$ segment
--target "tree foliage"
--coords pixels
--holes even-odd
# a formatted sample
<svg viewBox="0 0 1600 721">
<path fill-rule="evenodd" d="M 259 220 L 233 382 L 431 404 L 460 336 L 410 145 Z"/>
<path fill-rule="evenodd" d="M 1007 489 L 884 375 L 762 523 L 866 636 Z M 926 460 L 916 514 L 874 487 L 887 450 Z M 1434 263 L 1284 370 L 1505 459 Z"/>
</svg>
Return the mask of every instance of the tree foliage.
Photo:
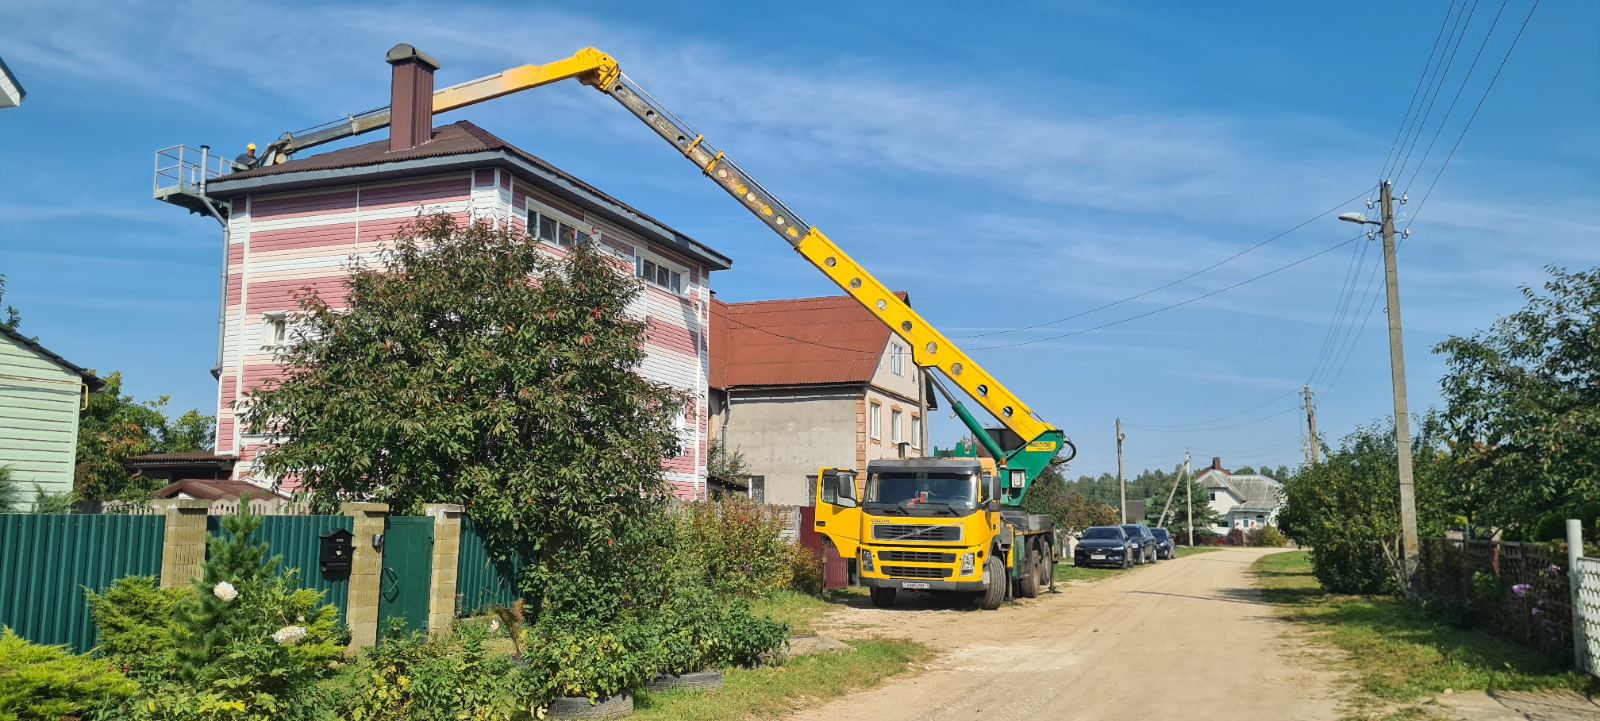
<svg viewBox="0 0 1600 721">
<path fill-rule="evenodd" d="M 0 306 L 0 326 L 10 330 L 17 330 L 21 322 L 21 317 L 20 312 L 17 308 L 8 305 Z M 4 275 L 0 273 L 0 303 L 3 303 L 5 293 L 6 279 Z"/>
<path fill-rule="evenodd" d="M 1542 292 L 1527 286 L 1521 289 L 1526 304 L 1521 310 L 1496 320 L 1488 330 L 1465 337 L 1451 337 L 1433 348 L 1446 356 L 1448 370 L 1441 383 L 1446 407 L 1443 416 L 1454 462 L 1447 477 L 1446 506 L 1475 532 L 1528 531 L 1545 516 L 1577 514 L 1585 500 L 1600 499 L 1600 346 L 1600 268 L 1574 272 L 1551 266 Z"/>
<path fill-rule="evenodd" d="M 673 419 L 684 412 L 685 396 L 639 375 L 646 325 L 627 311 L 642 290 L 622 259 L 595 243 L 581 242 L 556 260 L 537 241 L 483 224 L 462 226 L 443 215 L 422 218 L 402 230 L 372 266 L 356 265 L 345 281 L 346 299 L 340 310 L 315 293 L 303 297 L 291 344 L 280 357 L 287 370 L 281 381 L 270 381 L 248 399 L 245 420 L 251 432 L 269 434 L 277 443 L 257 458 L 270 476 L 298 479 L 316 507 L 327 510 L 348 499 L 387 501 L 394 513 L 416 513 L 424 502 L 462 502 L 499 554 L 517 552 L 528 562 L 521 579 L 536 613 L 572 613 L 584 623 L 618 623 L 650 588 L 669 524 L 661 518 L 669 492 L 661 464 L 681 450 Z"/>
<path fill-rule="evenodd" d="M 1309 546 L 1314 575 L 1331 591 L 1342 593 L 1390 593 L 1400 588 L 1401 533 L 1396 443 L 1393 424 L 1385 419 L 1357 429 L 1327 454 L 1322 463 L 1305 468 L 1284 485 L 1285 505 L 1278 518 L 1280 530 L 1303 546 Z M 1440 476 L 1446 463 L 1437 421 L 1431 415 L 1418 424 L 1421 430 L 1413 442 L 1414 488 L 1421 536 L 1440 536 L 1446 529 L 1446 516 L 1442 509 Z"/>
<path fill-rule="evenodd" d="M 76 498 L 83 500 L 143 499 L 162 484 L 135 475 L 125 467 L 130 458 L 143 454 L 211 450 L 215 418 L 192 409 L 172 422 L 163 413 L 171 397 L 163 395 L 152 401 L 141 402 L 122 393 L 123 377 L 119 370 L 103 376 L 104 389 L 88 395 L 87 406 L 80 415 L 75 474 Z"/>
<path fill-rule="evenodd" d="M 1075 532 L 1091 526 L 1116 524 L 1118 514 L 1116 509 L 1106 504 L 1090 500 L 1077 490 L 1072 488 L 1054 467 L 1046 469 L 1034 482 L 1023 502 L 1023 509 L 1030 513 L 1049 515 L 1058 529 Z"/>
</svg>

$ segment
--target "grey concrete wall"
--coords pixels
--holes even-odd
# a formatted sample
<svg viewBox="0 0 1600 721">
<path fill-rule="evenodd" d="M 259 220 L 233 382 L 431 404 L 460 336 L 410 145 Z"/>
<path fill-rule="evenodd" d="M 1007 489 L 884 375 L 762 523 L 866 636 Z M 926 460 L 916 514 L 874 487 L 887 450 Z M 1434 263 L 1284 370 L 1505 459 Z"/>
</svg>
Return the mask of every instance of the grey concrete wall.
<svg viewBox="0 0 1600 721">
<path fill-rule="evenodd" d="M 854 420 L 860 393 L 856 388 L 828 389 L 740 391 L 731 392 L 727 412 L 726 438 L 729 449 L 743 452 L 749 474 L 765 477 L 765 501 L 770 504 L 809 505 L 807 477 L 823 466 L 851 467 L 856 461 L 856 429 Z"/>
</svg>

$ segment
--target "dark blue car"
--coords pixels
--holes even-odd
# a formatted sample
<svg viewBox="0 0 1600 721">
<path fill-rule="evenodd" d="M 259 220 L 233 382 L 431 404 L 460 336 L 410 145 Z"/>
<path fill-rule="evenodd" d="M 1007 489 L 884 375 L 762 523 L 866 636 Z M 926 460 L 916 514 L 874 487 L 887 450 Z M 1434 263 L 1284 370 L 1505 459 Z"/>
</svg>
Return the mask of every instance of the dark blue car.
<svg viewBox="0 0 1600 721">
<path fill-rule="evenodd" d="M 1157 558 L 1168 560 L 1175 558 L 1175 544 L 1174 540 L 1166 528 L 1158 528 L 1150 529 L 1157 541 Z"/>
</svg>

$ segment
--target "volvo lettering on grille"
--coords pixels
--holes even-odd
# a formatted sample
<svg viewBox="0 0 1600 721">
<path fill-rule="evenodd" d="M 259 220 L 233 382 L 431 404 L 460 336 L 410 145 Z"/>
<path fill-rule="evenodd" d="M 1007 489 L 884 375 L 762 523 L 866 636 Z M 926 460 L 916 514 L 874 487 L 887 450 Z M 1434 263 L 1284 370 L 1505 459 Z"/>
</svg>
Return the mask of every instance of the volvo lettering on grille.
<svg viewBox="0 0 1600 721">
<path fill-rule="evenodd" d="M 876 524 L 873 529 L 873 539 L 880 541 L 961 541 L 963 527 L 956 525 Z"/>
</svg>

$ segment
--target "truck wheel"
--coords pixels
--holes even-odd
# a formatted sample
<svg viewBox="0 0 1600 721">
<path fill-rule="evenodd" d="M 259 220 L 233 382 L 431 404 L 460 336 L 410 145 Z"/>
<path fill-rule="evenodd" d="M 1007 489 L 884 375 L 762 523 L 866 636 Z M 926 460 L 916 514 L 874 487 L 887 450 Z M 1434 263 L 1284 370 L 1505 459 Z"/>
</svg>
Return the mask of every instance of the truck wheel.
<svg viewBox="0 0 1600 721">
<path fill-rule="evenodd" d="M 1044 553 L 1042 555 L 1040 568 L 1041 586 L 1048 587 L 1050 592 L 1055 592 L 1055 582 L 1054 573 L 1055 559 L 1053 553 Z"/>
<path fill-rule="evenodd" d="M 1028 555 L 1025 564 L 1025 570 L 1020 579 L 1020 596 L 1027 598 L 1038 598 L 1041 584 L 1040 570 L 1041 562 L 1039 550 L 1035 547 L 1028 551 Z"/>
<path fill-rule="evenodd" d="M 870 595 L 873 606 L 880 608 L 888 608 L 893 606 L 895 602 L 897 589 L 891 588 L 886 588 L 874 587 L 870 589 Z"/>
<path fill-rule="evenodd" d="M 1004 601 L 1009 580 L 1002 563 L 996 558 L 991 556 L 985 565 L 985 578 L 988 582 L 988 588 L 980 595 L 978 603 L 980 608 L 987 610 L 994 610 L 1000 608 Z"/>
</svg>

